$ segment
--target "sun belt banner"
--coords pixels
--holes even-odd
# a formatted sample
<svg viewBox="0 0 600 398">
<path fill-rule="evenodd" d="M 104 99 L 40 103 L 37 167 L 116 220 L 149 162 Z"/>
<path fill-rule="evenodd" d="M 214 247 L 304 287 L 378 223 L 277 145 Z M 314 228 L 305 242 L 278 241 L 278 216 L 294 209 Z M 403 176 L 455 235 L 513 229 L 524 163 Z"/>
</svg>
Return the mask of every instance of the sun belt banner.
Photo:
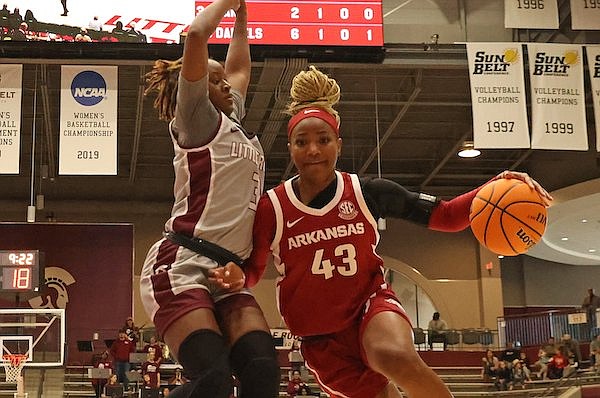
<svg viewBox="0 0 600 398">
<path fill-rule="evenodd" d="M 117 110 L 118 88 L 118 68 L 114 66 L 62 66 L 61 71 L 60 147 L 59 154 L 59 175 L 117 175 Z"/>
<path fill-rule="evenodd" d="M 526 107 L 522 45 L 517 43 L 468 43 L 467 48 L 472 104 L 474 144 L 475 148 L 529 148 L 529 132 Z"/>
<path fill-rule="evenodd" d="M 504 4 L 505 14 L 505 28 L 541 29 L 559 29 L 559 17 L 557 0 L 505 0 Z"/>
<path fill-rule="evenodd" d="M 574 30 L 600 30 L 600 0 L 571 0 L 570 5 L 572 28 Z"/>
<path fill-rule="evenodd" d="M 19 174 L 20 152 L 22 85 L 22 65 L 0 65 L 0 174 Z"/>
<path fill-rule="evenodd" d="M 532 136 L 532 149 L 579 150 L 588 150 L 583 73 L 582 46 L 567 44 L 527 44 L 531 90 Z"/>
<path fill-rule="evenodd" d="M 595 116 L 596 136 L 596 148 L 600 153 L 600 46 L 586 46 L 587 58 L 590 78 L 593 103 Z"/>
</svg>

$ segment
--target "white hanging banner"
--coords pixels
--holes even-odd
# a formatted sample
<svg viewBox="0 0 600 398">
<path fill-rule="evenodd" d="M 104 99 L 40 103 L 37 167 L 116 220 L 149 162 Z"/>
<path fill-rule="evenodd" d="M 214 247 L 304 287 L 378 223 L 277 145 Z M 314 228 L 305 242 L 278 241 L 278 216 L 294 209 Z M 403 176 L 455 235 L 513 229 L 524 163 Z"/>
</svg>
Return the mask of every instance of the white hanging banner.
<svg viewBox="0 0 600 398">
<path fill-rule="evenodd" d="M 594 46 L 586 45 L 587 58 L 591 87 L 594 111 L 595 115 L 596 137 L 596 148 L 600 153 L 600 46 L 596 45 Z"/>
<path fill-rule="evenodd" d="M 59 152 L 59 175 L 117 175 L 117 111 L 118 89 L 118 66 L 62 66 L 61 71 L 60 147 Z"/>
<path fill-rule="evenodd" d="M 19 174 L 20 154 L 21 118 L 22 86 L 22 65 L 0 65 L 0 174 Z"/>
<path fill-rule="evenodd" d="M 559 29 L 559 17 L 557 0 L 504 0 L 505 16 L 505 28 L 541 29 Z"/>
<path fill-rule="evenodd" d="M 474 144 L 475 148 L 529 148 L 529 132 L 526 105 L 522 45 L 518 43 L 467 43 L 467 48 L 472 104 Z"/>
<path fill-rule="evenodd" d="M 531 90 L 532 134 L 532 149 L 579 150 L 588 150 L 583 71 L 582 46 L 567 44 L 527 44 Z"/>
<path fill-rule="evenodd" d="M 600 30 L 600 0 L 571 0 L 570 4 L 572 27 L 573 30 Z"/>
</svg>

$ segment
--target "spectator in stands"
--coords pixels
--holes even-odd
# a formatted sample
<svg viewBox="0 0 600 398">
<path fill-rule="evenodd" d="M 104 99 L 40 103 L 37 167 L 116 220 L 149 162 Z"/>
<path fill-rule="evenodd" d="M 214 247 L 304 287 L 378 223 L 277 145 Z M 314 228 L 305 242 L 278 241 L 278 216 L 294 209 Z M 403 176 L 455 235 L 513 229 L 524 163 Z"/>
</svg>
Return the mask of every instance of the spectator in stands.
<svg viewBox="0 0 600 398">
<path fill-rule="evenodd" d="M 110 348 L 110 353 L 113 359 L 113 367 L 120 383 L 123 383 L 125 390 L 128 390 L 128 385 L 129 381 L 127 377 L 127 373 L 131 367 L 129 360 L 129 354 L 135 351 L 135 344 L 128 338 L 125 330 L 121 330 L 118 335 L 118 339 L 113 342 Z"/>
<path fill-rule="evenodd" d="M 587 316 L 588 324 L 590 328 L 594 328 L 596 324 L 596 311 L 600 306 L 600 297 L 596 295 L 593 288 L 588 288 L 587 292 L 588 292 L 587 296 L 583 299 L 582 307 L 586 312 Z"/>
<path fill-rule="evenodd" d="M 512 371 L 512 375 L 511 380 L 509 384 L 509 390 L 513 390 L 514 387 L 520 387 L 524 389 L 526 381 L 531 381 L 530 377 L 527 374 L 521 362 L 517 359 L 513 362 Z"/>
<path fill-rule="evenodd" d="M 571 334 L 565 333 L 561 339 L 561 344 L 566 348 L 569 361 L 572 366 L 577 367 L 581 361 L 581 352 L 579 342 L 571 337 Z"/>
<path fill-rule="evenodd" d="M 497 357 L 496 357 L 491 349 L 487 349 L 486 354 L 482 359 L 482 378 L 485 382 L 489 382 L 495 379 L 497 372 L 499 368 L 499 361 Z"/>
<path fill-rule="evenodd" d="M 182 368 L 180 367 L 176 367 L 174 376 L 169 379 L 168 384 L 172 389 L 173 387 L 174 386 L 179 386 L 188 383 L 189 381 L 182 373 Z"/>
<path fill-rule="evenodd" d="M 537 375 L 538 379 L 547 379 L 548 364 L 551 358 L 555 354 L 549 355 L 545 350 L 544 346 L 539 349 L 538 354 L 538 360 L 534 363 L 533 367 L 537 370 Z"/>
<path fill-rule="evenodd" d="M 157 361 L 155 357 L 155 353 L 152 349 L 147 354 L 147 360 L 141 365 L 142 374 L 144 377 L 147 376 L 149 377 L 149 381 L 148 385 L 153 388 L 160 389 L 160 362 Z"/>
<path fill-rule="evenodd" d="M 139 340 L 140 336 L 140 328 L 134 324 L 134 321 L 132 317 L 128 317 L 125 322 L 124 326 L 122 328 L 125 332 L 129 340 L 133 342 L 134 346 Z"/>
<path fill-rule="evenodd" d="M 89 22 L 88 27 L 93 30 L 100 31 L 102 30 L 103 25 L 99 20 L 98 16 L 93 16 L 92 20 Z"/>
<path fill-rule="evenodd" d="M 158 340 L 156 336 L 152 336 L 149 343 L 148 343 L 142 348 L 142 352 L 148 353 L 151 350 L 153 350 L 155 354 L 155 359 L 160 363 L 162 363 L 164 358 L 163 357 L 163 349 L 161 344 Z"/>
<path fill-rule="evenodd" d="M 108 351 L 104 351 L 98 355 L 94 355 L 92 361 L 92 365 L 94 368 L 105 369 L 112 369 L 112 363 L 109 359 Z M 99 398 L 104 390 L 104 386 L 108 383 L 108 379 L 92 379 L 91 383 L 94 387 L 95 395 L 96 398 Z"/>
<path fill-rule="evenodd" d="M 110 32 L 113 34 L 122 34 L 126 33 L 126 32 L 123 27 L 123 23 L 121 21 L 117 21 L 115 24 L 115 28 Z"/>
<path fill-rule="evenodd" d="M 80 31 L 75 37 L 75 41 L 78 42 L 92 42 L 92 40 L 88 33 L 87 29 L 85 27 L 81 27 L 80 30 Z"/>
<path fill-rule="evenodd" d="M 550 359 L 548 363 L 548 368 L 547 372 L 550 379 L 558 379 L 562 377 L 564 369 L 569 365 L 568 358 L 565 346 L 559 346 L 556 352 Z"/>
<path fill-rule="evenodd" d="M 170 392 L 171 391 L 169 387 L 164 387 L 162 391 L 162 396 L 165 397 L 169 396 Z"/>
<path fill-rule="evenodd" d="M 2 9 L 0 9 L 0 19 L 4 19 L 4 18 L 8 19 L 10 15 L 10 10 L 9 12 L 7 3 L 4 3 Z"/>
<path fill-rule="evenodd" d="M 506 363 L 510 369 L 515 358 L 517 360 L 519 359 L 520 351 L 519 349 L 515 348 L 515 344 L 510 341 L 506 343 L 506 347 L 502 354 L 501 355 L 500 360 L 506 362 Z"/>
<path fill-rule="evenodd" d="M 600 334 L 599 334 L 594 337 L 594 338 L 590 343 L 590 361 L 592 368 L 597 372 L 600 368 Z"/>
<path fill-rule="evenodd" d="M 61 16 L 67 16 L 68 14 L 67 4 L 67 0 L 61 0 L 61 2 L 63 9 L 63 14 L 62 12 Z"/>
<path fill-rule="evenodd" d="M 440 312 L 434 312 L 432 319 L 428 322 L 429 343 L 430 349 L 433 349 L 433 342 L 442 342 L 444 350 L 446 350 L 447 343 L 446 340 L 445 332 L 448 328 L 447 324 L 444 320 L 440 318 Z"/>
<path fill-rule="evenodd" d="M 14 30 L 19 28 L 20 24 L 24 21 L 20 13 L 19 7 L 15 7 L 13 11 L 8 17 L 8 21 L 10 29 Z"/>
<path fill-rule="evenodd" d="M 129 23 L 130 29 L 126 30 L 126 32 L 137 37 L 137 42 L 144 43 L 148 42 L 147 41 L 146 35 L 142 33 L 142 32 L 135 29 L 136 27 L 136 23 L 134 22 Z"/>
<path fill-rule="evenodd" d="M 527 358 L 527 353 L 524 351 L 520 351 L 519 354 L 519 360 L 526 375 L 527 379 L 531 379 L 531 373 L 530 366 L 531 366 L 528 356 Z"/>
<path fill-rule="evenodd" d="M 496 387 L 499 391 L 503 391 L 507 390 L 511 382 L 512 378 L 512 372 L 509 368 L 507 362 L 501 360 L 499 363 L 499 367 L 496 373 L 495 383 L 494 383 Z"/>
<path fill-rule="evenodd" d="M 292 344 L 292 348 L 288 354 L 288 358 L 290 365 L 292 369 L 299 369 L 305 366 L 305 362 L 300 350 L 300 343 L 299 339 L 294 339 Z"/>
<path fill-rule="evenodd" d="M 308 393 L 311 394 L 310 389 L 302 379 L 300 370 L 294 369 L 291 373 L 287 388 L 287 392 L 289 397 L 296 397 L 303 388 L 308 389 Z"/>
<path fill-rule="evenodd" d="M 28 24 L 25 22 L 21 22 L 19 26 L 19 29 L 14 30 L 12 34 L 11 35 L 12 40 L 17 41 L 25 41 L 27 40 L 28 30 Z"/>
</svg>

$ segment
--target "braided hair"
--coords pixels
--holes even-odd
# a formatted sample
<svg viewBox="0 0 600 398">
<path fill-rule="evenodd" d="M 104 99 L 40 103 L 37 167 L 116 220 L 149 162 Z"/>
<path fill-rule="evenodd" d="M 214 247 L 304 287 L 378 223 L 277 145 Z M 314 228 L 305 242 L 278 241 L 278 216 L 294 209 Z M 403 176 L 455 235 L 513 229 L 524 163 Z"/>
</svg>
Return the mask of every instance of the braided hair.
<svg viewBox="0 0 600 398">
<path fill-rule="evenodd" d="M 154 64 L 153 69 L 145 75 L 146 88 L 143 95 L 148 95 L 153 92 L 158 93 L 153 104 L 154 108 L 158 110 L 159 120 L 169 121 L 173 119 L 175 115 L 175 110 L 178 86 L 179 73 L 182 65 L 182 58 L 173 61 L 165 60 L 157 60 Z"/>
<path fill-rule="evenodd" d="M 291 101 L 287 106 L 286 113 L 293 116 L 304 108 L 311 107 L 319 107 L 326 111 L 335 117 L 339 125 L 340 119 L 338 113 L 333 107 L 340 101 L 340 88 L 335 79 L 329 77 L 314 66 L 310 65 L 308 70 L 299 72 L 293 79 L 290 91 Z"/>
</svg>

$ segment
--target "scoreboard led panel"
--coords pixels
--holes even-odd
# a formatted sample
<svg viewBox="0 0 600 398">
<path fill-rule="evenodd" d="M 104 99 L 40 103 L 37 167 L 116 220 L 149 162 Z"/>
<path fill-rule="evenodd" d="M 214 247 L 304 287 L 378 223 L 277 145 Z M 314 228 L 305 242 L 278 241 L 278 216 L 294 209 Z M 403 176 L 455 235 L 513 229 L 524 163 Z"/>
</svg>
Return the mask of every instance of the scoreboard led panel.
<svg viewBox="0 0 600 398">
<path fill-rule="evenodd" d="M 0 250 L 0 268 L 1 274 L 0 291 L 20 292 L 37 291 L 39 288 L 40 277 L 39 279 L 40 266 L 42 265 L 41 254 L 38 250 Z"/>
<path fill-rule="evenodd" d="M 299 0 L 289 1 L 247 0 L 248 14 L 248 36 L 250 44 L 271 45 L 292 45 L 355 46 L 383 46 L 383 26 L 382 5 L 381 1 L 363 1 L 351 0 L 331 1 L 327 0 L 317 1 L 307 1 Z M 224 18 L 209 41 L 212 44 L 228 44 L 232 36 L 235 20 L 235 13 L 231 10 Z M 207 1 L 196 1 L 196 13 L 200 12 L 211 2 Z"/>
</svg>

